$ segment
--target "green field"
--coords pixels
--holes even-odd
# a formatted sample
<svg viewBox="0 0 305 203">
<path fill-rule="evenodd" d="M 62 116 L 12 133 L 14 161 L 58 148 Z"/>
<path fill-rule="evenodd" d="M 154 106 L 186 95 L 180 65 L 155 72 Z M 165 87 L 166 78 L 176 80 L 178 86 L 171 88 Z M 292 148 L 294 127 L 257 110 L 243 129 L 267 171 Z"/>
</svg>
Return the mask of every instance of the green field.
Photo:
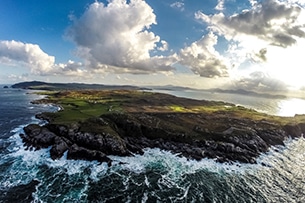
<svg viewBox="0 0 305 203">
<path fill-rule="evenodd" d="M 241 106 L 237 106 L 233 104 L 222 102 L 199 100 L 195 100 L 176 97 L 171 95 L 134 90 L 82 90 L 78 91 L 54 91 L 40 92 L 48 97 L 42 102 L 47 103 L 52 103 L 63 108 L 61 111 L 53 113 L 44 113 L 50 118 L 52 118 L 52 123 L 63 124 L 67 124 L 86 120 L 90 118 L 94 118 L 106 114 L 118 112 L 123 113 L 175 113 L 180 114 L 187 113 L 202 114 L 208 116 L 213 116 L 243 119 L 249 119 L 255 121 L 259 121 L 264 120 L 277 123 L 281 125 L 299 123 L 305 122 L 305 116 L 301 115 L 293 117 L 285 117 L 273 116 L 258 112 L 252 109 L 248 109 Z M 210 126 L 215 126 L 215 123 L 211 123 Z"/>
</svg>

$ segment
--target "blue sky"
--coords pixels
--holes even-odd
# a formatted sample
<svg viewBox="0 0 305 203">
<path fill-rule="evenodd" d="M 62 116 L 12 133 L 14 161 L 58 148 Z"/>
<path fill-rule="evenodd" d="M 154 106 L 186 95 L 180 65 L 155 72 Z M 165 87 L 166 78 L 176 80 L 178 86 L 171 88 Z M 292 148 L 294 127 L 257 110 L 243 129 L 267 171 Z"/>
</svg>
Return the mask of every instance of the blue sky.
<svg viewBox="0 0 305 203">
<path fill-rule="evenodd" d="M 18 0 L 0 0 L 0 83 L 13 83 L 22 81 L 39 80 L 54 82 L 78 82 L 112 84 L 127 84 L 144 86 L 151 85 L 175 85 L 199 88 L 245 89 L 260 92 L 278 92 L 297 91 L 303 94 L 305 88 L 303 55 L 305 44 L 305 4 L 303 0 L 201 0 L 145 0 L 119 0 L 99 1 L 85 0 L 45 1 L 31 0 L 24 1 Z"/>
</svg>

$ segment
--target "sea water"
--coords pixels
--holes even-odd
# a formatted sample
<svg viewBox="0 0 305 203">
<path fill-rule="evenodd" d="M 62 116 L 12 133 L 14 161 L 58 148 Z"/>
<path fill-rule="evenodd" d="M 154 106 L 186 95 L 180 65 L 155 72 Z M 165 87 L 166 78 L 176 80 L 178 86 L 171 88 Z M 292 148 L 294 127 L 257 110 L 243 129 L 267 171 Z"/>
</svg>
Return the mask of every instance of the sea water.
<svg viewBox="0 0 305 203">
<path fill-rule="evenodd" d="M 110 156 L 115 161 L 111 167 L 104 163 L 71 160 L 67 160 L 65 154 L 61 159 L 53 161 L 50 157 L 48 149 L 33 151 L 26 150 L 19 136 L 23 131 L 23 127 L 30 123 L 44 124 L 39 120 L 35 119 L 35 114 L 45 111 L 57 111 L 56 106 L 31 104 L 30 101 L 42 97 L 24 90 L 0 88 L 0 202 L 142 202 L 286 202 L 305 202 L 305 138 L 286 140 L 285 145 L 272 147 L 269 152 L 260 156 L 257 160 L 258 164 L 224 164 L 218 163 L 211 159 L 204 159 L 200 161 L 190 160 L 160 149 L 146 149 L 144 154 L 131 157 Z M 260 106 L 257 105 L 255 108 L 259 110 Z M 261 106 L 269 106 L 263 103 Z"/>
</svg>

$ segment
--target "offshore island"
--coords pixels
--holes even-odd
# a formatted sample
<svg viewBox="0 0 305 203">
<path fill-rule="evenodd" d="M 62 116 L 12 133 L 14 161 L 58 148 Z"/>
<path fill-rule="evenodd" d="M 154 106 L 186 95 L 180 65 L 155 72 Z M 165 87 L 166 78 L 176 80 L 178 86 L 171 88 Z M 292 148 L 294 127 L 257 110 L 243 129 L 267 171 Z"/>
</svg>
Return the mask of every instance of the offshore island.
<svg viewBox="0 0 305 203">
<path fill-rule="evenodd" d="M 101 85 L 69 84 L 34 82 L 16 83 L 13 88 L 33 89 L 45 91 L 36 93 L 46 95 L 43 99 L 32 101 L 37 104 L 53 104 L 61 109 L 57 112 L 46 112 L 36 115 L 37 118 L 48 121 L 45 125 L 31 124 L 24 128 L 24 134 L 20 134 L 25 146 L 30 150 L 50 147 L 50 155 L 52 159 L 59 159 L 67 152 L 67 159 L 95 160 L 101 162 L 106 162 L 110 166 L 112 162 L 108 155 L 131 156 L 135 154 L 143 154 L 144 148 L 159 148 L 192 159 L 200 160 L 204 158 L 210 158 L 220 162 L 256 163 L 256 159 L 260 154 L 268 151 L 271 146 L 282 145 L 288 137 L 296 138 L 302 136 L 305 131 L 305 115 L 296 115 L 292 117 L 282 117 L 270 115 L 225 102 L 188 99 L 161 93 L 157 93 L 130 86 L 116 87 L 109 87 Z"/>
</svg>

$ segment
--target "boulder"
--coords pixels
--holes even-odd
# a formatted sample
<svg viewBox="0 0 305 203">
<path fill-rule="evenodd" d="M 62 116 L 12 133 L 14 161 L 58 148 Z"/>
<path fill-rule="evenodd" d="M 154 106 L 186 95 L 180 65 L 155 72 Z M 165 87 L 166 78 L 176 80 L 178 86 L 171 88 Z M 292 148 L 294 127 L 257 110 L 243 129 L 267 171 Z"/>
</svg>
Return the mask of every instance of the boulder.
<svg viewBox="0 0 305 203">
<path fill-rule="evenodd" d="M 23 134 L 20 135 L 24 142 L 29 146 L 31 145 L 32 146 L 39 149 L 40 148 L 46 148 L 54 144 L 54 140 L 56 136 L 56 134 L 55 134 L 44 127 L 42 127 L 36 124 L 31 124 L 23 128 L 24 129 L 25 135 Z"/>
<path fill-rule="evenodd" d="M 109 158 L 103 153 L 99 151 L 94 150 L 90 150 L 86 148 L 82 147 L 77 146 L 79 145 L 73 144 L 68 151 L 67 157 L 68 159 L 85 160 L 93 161 L 94 160 L 101 162 L 105 162 L 109 165 L 107 166 L 111 166 L 111 164 L 112 160 Z"/>
<path fill-rule="evenodd" d="M 54 160 L 54 159 L 58 159 L 62 157 L 65 152 L 69 149 L 69 146 L 65 140 L 66 139 L 64 139 L 60 137 L 56 137 L 55 140 L 55 142 L 50 151 L 51 158 Z"/>
</svg>

